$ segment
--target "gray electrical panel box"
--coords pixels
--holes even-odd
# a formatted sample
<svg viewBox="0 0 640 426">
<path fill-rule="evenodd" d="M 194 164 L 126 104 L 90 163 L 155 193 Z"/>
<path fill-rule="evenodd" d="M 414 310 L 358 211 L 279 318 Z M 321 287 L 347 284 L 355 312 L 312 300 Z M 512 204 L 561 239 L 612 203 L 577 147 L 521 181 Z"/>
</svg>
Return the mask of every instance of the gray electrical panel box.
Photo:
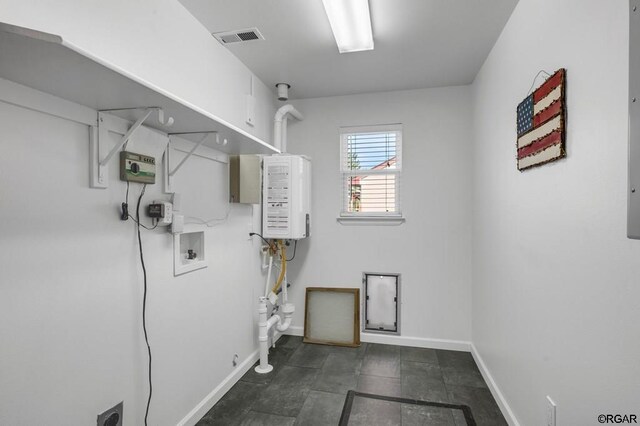
<svg viewBox="0 0 640 426">
<path fill-rule="evenodd" d="M 364 299 L 364 319 L 363 331 L 370 332 L 380 332 L 394 334 L 400 334 L 400 274 L 376 273 L 363 273 Z"/>
<path fill-rule="evenodd" d="M 634 239 L 640 239 L 640 0 L 629 0 L 630 9 L 629 70 L 629 140 L 628 163 L 628 195 L 627 237 Z"/>
<path fill-rule="evenodd" d="M 261 158 L 256 155 L 229 155 L 229 168 L 230 176 L 229 180 L 230 186 L 230 202 L 234 203 L 253 204 L 261 204 Z"/>
</svg>

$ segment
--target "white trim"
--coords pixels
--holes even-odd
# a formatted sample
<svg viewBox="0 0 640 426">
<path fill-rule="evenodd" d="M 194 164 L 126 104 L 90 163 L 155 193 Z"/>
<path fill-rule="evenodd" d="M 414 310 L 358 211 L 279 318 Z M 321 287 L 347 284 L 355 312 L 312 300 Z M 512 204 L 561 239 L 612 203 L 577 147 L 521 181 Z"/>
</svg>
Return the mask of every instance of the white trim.
<svg viewBox="0 0 640 426">
<path fill-rule="evenodd" d="M 470 352 L 471 343 L 467 341 L 452 340 L 446 339 L 427 338 L 407 336 L 387 335 L 368 333 L 363 332 L 361 335 L 361 341 L 371 343 L 389 344 L 393 345 L 415 347 L 437 349 Z"/>
<path fill-rule="evenodd" d="M 291 326 L 282 334 L 286 335 L 297 336 L 304 336 L 304 328 L 300 326 Z"/>
<path fill-rule="evenodd" d="M 471 342 L 471 353 L 484 379 L 487 384 L 492 395 L 496 401 L 503 415 L 510 426 L 521 426 L 503 394 L 496 383 L 487 367 L 475 346 Z"/>
<path fill-rule="evenodd" d="M 178 422 L 177 426 L 193 426 L 228 392 L 253 365 L 259 358 L 259 350 L 255 350 L 228 376 L 182 419 Z"/>
<path fill-rule="evenodd" d="M 408 336 L 386 335 L 361 332 L 361 342 L 386 344 L 402 346 L 438 349 L 470 352 L 471 348 L 471 342 L 455 340 L 431 338 L 425 338 Z M 290 326 L 285 334 L 289 335 L 300 336 L 304 336 L 304 329 L 300 326 Z"/>
<path fill-rule="evenodd" d="M 394 174 L 400 176 L 402 172 L 402 169 L 392 168 L 382 169 L 377 170 L 369 169 L 345 170 L 341 173 L 346 177 L 351 176 L 377 176 Z"/>
<path fill-rule="evenodd" d="M 355 216 L 342 216 L 335 218 L 338 222 L 344 225 L 361 225 L 365 226 L 370 225 L 389 225 L 391 226 L 396 225 L 400 225 L 407 220 L 402 216 Z"/>
<path fill-rule="evenodd" d="M 341 135 L 346 134 L 375 133 L 379 133 L 383 132 L 387 133 L 396 132 L 401 132 L 403 128 L 401 123 L 392 123 L 388 124 L 371 125 L 355 126 L 349 126 L 339 127 Z"/>
</svg>

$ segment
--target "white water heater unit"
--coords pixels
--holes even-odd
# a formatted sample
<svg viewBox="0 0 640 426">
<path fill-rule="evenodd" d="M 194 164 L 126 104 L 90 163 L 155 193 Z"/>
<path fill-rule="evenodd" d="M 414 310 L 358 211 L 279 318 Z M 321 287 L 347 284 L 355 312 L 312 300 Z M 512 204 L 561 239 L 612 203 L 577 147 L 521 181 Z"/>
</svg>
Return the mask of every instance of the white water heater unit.
<svg viewBox="0 0 640 426">
<path fill-rule="evenodd" d="M 286 154 L 267 156 L 263 158 L 263 237 L 269 239 L 302 239 L 310 236 L 311 190 L 311 163 L 309 158 L 302 156 Z"/>
</svg>

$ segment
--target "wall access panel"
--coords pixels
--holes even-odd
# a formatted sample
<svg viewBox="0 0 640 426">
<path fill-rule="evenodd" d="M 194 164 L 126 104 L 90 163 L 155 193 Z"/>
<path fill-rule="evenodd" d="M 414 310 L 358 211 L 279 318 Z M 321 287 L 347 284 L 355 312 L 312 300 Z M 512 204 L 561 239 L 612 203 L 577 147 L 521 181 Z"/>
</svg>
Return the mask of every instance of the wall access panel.
<svg viewBox="0 0 640 426">
<path fill-rule="evenodd" d="M 370 273 L 364 273 L 363 277 L 365 314 L 364 325 L 364 331 L 371 332 L 379 332 L 396 334 L 400 333 L 400 314 L 399 310 L 400 274 Z"/>
</svg>

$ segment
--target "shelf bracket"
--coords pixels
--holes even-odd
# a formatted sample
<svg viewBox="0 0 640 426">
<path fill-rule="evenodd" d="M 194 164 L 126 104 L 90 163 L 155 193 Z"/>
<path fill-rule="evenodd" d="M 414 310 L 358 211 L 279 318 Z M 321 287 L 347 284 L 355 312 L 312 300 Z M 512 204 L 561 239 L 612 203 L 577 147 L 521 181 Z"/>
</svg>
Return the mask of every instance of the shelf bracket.
<svg viewBox="0 0 640 426">
<path fill-rule="evenodd" d="M 217 140 L 217 131 L 210 131 L 206 132 L 197 132 L 175 133 L 168 133 L 169 141 L 163 157 L 164 181 L 164 193 L 171 193 L 176 192 L 173 190 L 172 183 L 173 177 L 176 173 L 196 151 L 208 138 L 211 134 L 215 134 Z M 204 136 L 198 141 L 181 161 L 172 169 L 170 167 L 170 152 L 171 136 L 175 135 L 178 136 L 190 134 L 203 134 Z"/>
<path fill-rule="evenodd" d="M 97 129 L 91 125 L 90 134 L 90 161 L 91 179 L 90 186 L 93 188 L 99 188 L 103 189 L 108 187 L 108 165 L 113 157 L 128 141 L 132 136 L 149 117 L 154 111 L 158 111 L 158 121 L 167 127 L 172 125 L 175 120 L 171 117 L 165 119 L 164 111 L 158 107 L 147 107 L 143 108 L 131 108 L 104 110 L 98 111 L 98 124 Z M 136 110 L 143 109 L 144 113 L 136 120 L 132 126 L 125 130 L 117 128 L 118 126 L 106 124 L 105 121 L 109 121 L 110 114 L 105 113 L 117 111 Z M 111 148 L 107 154 L 102 158 L 103 153 L 107 151 L 108 135 L 109 131 L 123 135 L 117 144 Z"/>
</svg>

